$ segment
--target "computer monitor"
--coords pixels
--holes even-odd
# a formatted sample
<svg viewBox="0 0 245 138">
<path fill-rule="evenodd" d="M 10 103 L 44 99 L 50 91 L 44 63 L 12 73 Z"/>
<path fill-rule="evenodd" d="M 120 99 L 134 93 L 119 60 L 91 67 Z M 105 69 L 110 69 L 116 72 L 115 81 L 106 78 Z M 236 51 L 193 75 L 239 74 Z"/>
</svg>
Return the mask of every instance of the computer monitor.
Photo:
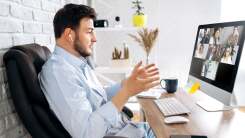
<svg viewBox="0 0 245 138">
<path fill-rule="evenodd" d="M 188 84 L 197 82 L 200 83 L 200 90 L 219 101 L 226 105 L 231 105 L 231 99 L 234 88 L 234 84 L 236 83 L 236 78 L 239 67 L 239 64 L 243 48 L 244 41 L 245 35 L 245 21 L 240 21 L 236 22 L 231 22 L 201 25 L 198 28 L 192 59 L 191 64 L 190 70 L 188 78 Z M 204 104 L 201 101 L 199 104 L 200 105 Z"/>
</svg>

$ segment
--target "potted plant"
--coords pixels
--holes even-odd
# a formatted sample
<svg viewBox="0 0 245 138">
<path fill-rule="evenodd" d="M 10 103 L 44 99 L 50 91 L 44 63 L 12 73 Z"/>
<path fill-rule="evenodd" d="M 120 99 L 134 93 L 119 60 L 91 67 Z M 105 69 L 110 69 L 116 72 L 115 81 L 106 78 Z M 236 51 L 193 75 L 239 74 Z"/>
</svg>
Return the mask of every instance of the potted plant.
<svg viewBox="0 0 245 138">
<path fill-rule="evenodd" d="M 124 45 L 123 51 L 119 50 L 118 48 L 114 48 L 113 52 L 112 53 L 112 59 L 111 66 L 116 67 L 129 67 L 130 65 L 129 54 L 129 50 L 125 42 Z"/>
<path fill-rule="evenodd" d="M 159 32 L 158 28 L 152 30 L 152 29 L 143 28 L 143 29 L 138 31 L 138 37 L 137 35 L 129 34 L 129 36 L 133 38 L 136 42 L 138 42 L 141 47 L 143 48 L 146 53 L 146 64 L 150 63 L 149 62 L 149 56 L 152 49 L 155 43 Z"/>
<path fill-rule="evenodd" d="M 136 1 L 132 1 L 133 5 L 134 5 L 133 8 L 136 9 L 136 12 L 133 16 L 133 25 L 136 27 L 144 27 L 146 25 L 147 17 L 143 12 L 144 11 L 142 11 L 144 7 L 141 6 L 142 2 L 139 0 L 134 0 Z"/>
</svg>

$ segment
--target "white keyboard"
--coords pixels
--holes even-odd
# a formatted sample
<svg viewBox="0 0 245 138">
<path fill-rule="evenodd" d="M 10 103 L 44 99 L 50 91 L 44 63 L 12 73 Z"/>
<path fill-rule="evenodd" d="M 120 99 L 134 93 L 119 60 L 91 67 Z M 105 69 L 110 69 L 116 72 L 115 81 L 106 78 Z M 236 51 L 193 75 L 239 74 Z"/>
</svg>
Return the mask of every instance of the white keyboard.
<svg viewBox="0 0 245 138">
<path fill-rule="evenodd" d="M 191 113 L 189 112 L 191 111 L 175 98 L 173 97 L 169 97 L 171 98 L 166 98 L 154 100 L 155 103 L 158 107 L 165 117 L 170 116 L 179 115 Z"/>
</svg>

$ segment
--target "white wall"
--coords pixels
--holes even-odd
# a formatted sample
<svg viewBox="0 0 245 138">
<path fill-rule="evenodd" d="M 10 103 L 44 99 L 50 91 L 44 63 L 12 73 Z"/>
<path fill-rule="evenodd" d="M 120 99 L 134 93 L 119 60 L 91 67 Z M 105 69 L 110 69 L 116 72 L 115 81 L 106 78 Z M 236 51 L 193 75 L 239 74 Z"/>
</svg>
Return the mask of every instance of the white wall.
<svg viewBox="0 0 245 138">
<path fill-rule="evenodd" d="M 159 9 L 159 13 L 161 13 L 159 17 L 160 21 L 160 30 L 159 45 L 157 51 L 157 62 L 161 70 L 161 77 L 176 77 L 180 79 L 180 84 L 183 85 L 186 83 L 189 71 L 190 65 L 197 29 L 199 24 L 211 23 L 218 22 L 220 18 L 220 14 L 221 2 L 220 0 L 190 0 L 186 1 L 174 0 L 161 0 L 159 4 L 160 8 Z"/>
<path fill-rule="evenodd" d="M 98 14 L 98 19 L 108 19 L 110 27 L 114 27 L 115 23 L 114 18 L 116 16 L 120 16 L 123 29 L 114 31 L 97 31 L 97 43 L 95 46 L 96 57 L 96 61 L 97 65 L 104 66 L 109 66 L 111 59 L 111 54 L 114 47 L 122 47 L 123 42 L 127 43 L 129 47 L 130 58 L 132 62 L 132 66 L 141 60 L 145 60 L 145 54 L 143 50 L 133 39 L 128 36 L 129 32 L 135 34 L 138 29 L 132 29 L 132 17 L 135 12 L 135 9 L 132 9 L 133 5 L 131 0 L 96 0 L 92 3 Z M 144 12 L 148 17 L 148 21 L 147 26 L 151 28 L 159 27 L 159 18 L 158 13 L 159 15 L 158 8 L 159 0 L 142 0 L 142 5 L 144 8 Z M 151 56 L 151 59 L 154 60 L 156 59 L 153 49 Z"/>
<path fill-rule="evenodd" d="M 148 27 L 152 28 L 159 27 L 160 31 L 157 44 L 155 46 L 153 51 L 150 56 L 152 61 L 156 62 L 161 71 L 161 75 L 163 78 L 173 76 L 179 78 L 181 84 L 185 84 L 188 74 L 191 60 L 192 52 L 194 45 L 197 28 L 199 24 L 218 22 L 220 20 L 221 0 L 190 0 L 186 1 L 174 0 L 142 0 L 143 4 L 145 8 L 144 12 L 148 15 Z M 115 32 L 107 31 L 97 32 L 97 37 L 98 41 L 95 48 L 96 54 L 97 64 L 103 66 L 110 65 L 111 54 L 113 47 L 122 45 L 124 40 L 128 43 L 131 56 L 134 65 L 137 61 L 145 59 L 145 52 L 126 34 L 135 32 L 138 30 L 132 30 L 130 31 L 113 31 Z M 132 6 L 131 0 L 127 1 L 121 0 L 109 0 L 105 1 L 101 0 L 94 1 L 94 6 L 99 15 L 99 19 L 108 19 L 112 27 L 114 23 L 113 20 L 116 15 L 120 16 L 122 20 L 122 25 L 125 27 L 132 27 L 131 19 L 135 10 L 131 8 Z"/>
<path fill-rule="evenodd" d="M 96 10 L 98 14 L 98 19 L 108 19 L 109 21 L 110 26 L 113 27 L 115 24 L 115 20 L 113 19 L 117 16 L 120 16 L 121 18 L 121 24 L 125 27 L 132 27 L 132 15 L 135 13 L 136 9 L 131 8 L 133 7 L 132 0 L 94 0 L 93 5 L 93 6 Z M 158 21 L 157 19 L 158 17 L 158 5 L 160 0 L 141 0 L 142 2 L 142 6 L 144 7 L 143 11 L 146 15 L 150 15 L 148 17 L 148 22 L 147 26 L 152 27 L 156 26 Z"/>
<path fill-rule="evenodd" d="M 221 21 L 232 21 L 245 20 L 245 7 L 244 9 L 245 1 L 243 0 L 222 0 L 221 7 Z"/>
</svg>

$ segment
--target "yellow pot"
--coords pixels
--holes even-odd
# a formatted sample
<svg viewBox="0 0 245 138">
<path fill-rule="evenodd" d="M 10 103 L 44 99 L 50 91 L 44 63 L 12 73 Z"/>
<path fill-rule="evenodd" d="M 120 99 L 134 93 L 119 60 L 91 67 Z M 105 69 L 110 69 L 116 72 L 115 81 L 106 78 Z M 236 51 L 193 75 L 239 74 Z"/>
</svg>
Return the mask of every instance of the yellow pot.
<svg viewBox="0 0 245 138">
<path fill-rule="evenodd" d="M 147 18 L 147 16 L 145 15 L 134 15 L 133 18 L 133 25 L 136 27 L 142 27 L 146 26 Z"/>
</svg>

